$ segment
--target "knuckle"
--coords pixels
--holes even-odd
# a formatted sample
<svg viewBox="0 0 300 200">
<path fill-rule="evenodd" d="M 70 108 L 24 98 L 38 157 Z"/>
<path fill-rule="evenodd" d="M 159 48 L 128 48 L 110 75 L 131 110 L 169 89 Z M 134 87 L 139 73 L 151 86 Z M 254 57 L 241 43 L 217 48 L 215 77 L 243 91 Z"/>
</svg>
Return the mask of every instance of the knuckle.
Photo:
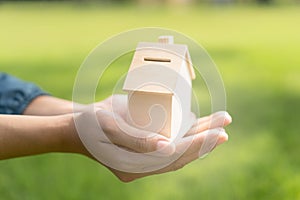
<svg viewBox="0 0 300 200">
<path fill-rule="evenodd" d="M 104 122 L 106 123 L 101 123 L 101 128 L 102 128 L 104 132 L 109 133 L 113 133 L 114 131 L 114 127 L 113 129 L 114 126 L 112 122 Z"/>
<path fill-rule="evenodd" d="M 137 149 L 143 152 L 147 152 L 149 150 L 148 145 L 149 139 L 146 137 L 142 137 L 140 138 L 135 138 L 135 142 L 134 142 Z"/>
<path fill-rule="evenodd" d="M 104 122 L 100 124 L 102 129 L 104 132 L 109 134 L 112 135 L 118 131 L 118 127 L 116 122 L 114 121 L 116 120 L 105 120 Z"/>
</svg>

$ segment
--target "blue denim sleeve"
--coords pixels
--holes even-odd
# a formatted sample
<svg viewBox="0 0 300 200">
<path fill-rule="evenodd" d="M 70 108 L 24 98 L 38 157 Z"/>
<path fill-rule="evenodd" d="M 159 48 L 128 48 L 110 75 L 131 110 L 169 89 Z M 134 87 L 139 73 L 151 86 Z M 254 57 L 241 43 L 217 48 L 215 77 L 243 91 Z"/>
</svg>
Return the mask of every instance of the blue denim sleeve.
<svg viewBox="0 0 300 200">
<path fill-rule="evenodd" d="M 40 88 L 34 84 L 32 83 L 23 81 L 17 78 L 4 73 L 0 73 L 0 114 L 22 114 L 26 108 L 30 103 L 33 100 L 37 97 L 41 95 L 49 95 L 49 94 L 45 92 Z"/>
</svg>

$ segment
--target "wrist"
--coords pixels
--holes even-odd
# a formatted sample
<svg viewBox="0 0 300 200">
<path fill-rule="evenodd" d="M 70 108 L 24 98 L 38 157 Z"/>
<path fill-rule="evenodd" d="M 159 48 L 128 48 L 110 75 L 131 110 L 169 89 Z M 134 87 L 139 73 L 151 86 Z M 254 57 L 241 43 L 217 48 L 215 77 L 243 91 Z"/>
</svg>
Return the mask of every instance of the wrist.
<svg viewBox="0 0 300 200">
<path fill-rule="evenodd" d="M 74 115 L 72 114 L 66 114 L 68 115 L 63 115 L 58 117 L 59 127 L 61 134 L 60 151 L 63 152 L 73 153 L 77 153 L 90 156 L 88 152 L 81 141 L 79 136 L 77 132 L 74 120 Z M 77 115 L 79 114 L 74 114 Z"/>
</svg>

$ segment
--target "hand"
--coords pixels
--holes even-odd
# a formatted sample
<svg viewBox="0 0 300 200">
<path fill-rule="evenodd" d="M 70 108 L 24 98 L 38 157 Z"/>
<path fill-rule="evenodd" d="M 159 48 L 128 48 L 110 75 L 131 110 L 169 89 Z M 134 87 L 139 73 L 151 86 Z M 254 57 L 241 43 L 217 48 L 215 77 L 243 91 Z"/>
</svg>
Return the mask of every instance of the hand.
<svg viewBox="0 0 300 200">
<path fill-rule="evenodd" d="M 90 107 L 84 112 L 75 115 L 75 124 L 79 135 L 82 141 L 89 151 L 83 153 L 97 160 L 113 172 L 121 181 L 128 182 L 146 176 L 154 174 L 158 174 L 176 170 L 181 168 L 192 161 L 210 152 L 218 145 L 227 141 L 228 137 L 223 128 L 231 122 L 231 117 L 225 112 L 217 112 L 212 115 L 198 119 L 193 126 L 185 135 L 183 138 L 177 138 L 173 141 L 161 135 L 147 131 L 141 130 L 131 126 L 126 122 L 127 102 L 126 96 L 122 95 L 115 95 Z"/>
</svg>

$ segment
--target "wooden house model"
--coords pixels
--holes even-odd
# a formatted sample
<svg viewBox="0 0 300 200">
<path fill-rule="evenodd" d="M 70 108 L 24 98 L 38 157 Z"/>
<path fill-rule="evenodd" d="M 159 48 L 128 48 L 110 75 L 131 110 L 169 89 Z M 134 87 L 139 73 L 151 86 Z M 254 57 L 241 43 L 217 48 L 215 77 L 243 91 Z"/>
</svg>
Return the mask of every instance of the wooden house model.
<svg viewBox="0 0 300 200">
<path fill-rule="evenodd" d="M 180 132 L 186 132 L 192 124 L 191 115 L 192 80 L 195 79 L 195 73 L 192 65 L 187 45 L 177 44 L 173 44 L 173 36 L 161 36 L 158 43 L 140 42 L 137 47 L 122 89 L 128 93 L 128 121 L 133 125 L 139 128 L 159 133 L 167 137 L 174 137 Z"/>
</svg>

